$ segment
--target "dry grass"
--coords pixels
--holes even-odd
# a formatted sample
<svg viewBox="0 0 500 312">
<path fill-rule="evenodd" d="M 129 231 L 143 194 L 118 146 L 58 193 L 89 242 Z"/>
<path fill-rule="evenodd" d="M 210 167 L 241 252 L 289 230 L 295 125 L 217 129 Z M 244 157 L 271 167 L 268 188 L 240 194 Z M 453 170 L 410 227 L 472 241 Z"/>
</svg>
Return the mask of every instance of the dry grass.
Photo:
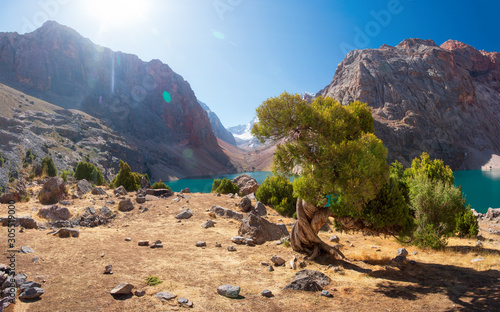
<svg viewBox="0 0 500 312">
<path fill-rule="evenodd" d="M 325 298 L 316 293 L 286 291 L 282 288 L 291 280 L 296 272 L 290 269 L 288 262 L 295 253 L 292 249 L 271 242 L 254 247 L 236 245 L 237 252 L 226 251 L 232 237 L 238 234 L 239 222 L 221 218 L 215 219 L 215 228 L 204 229 L 200 225 L 209 218 L 207 210 L 214 204 L 233 209 L 238 200 L 212 194 L 190 194 L 189 202 L 183 198 L 178 204 L 170 199 L 146 202 L 149 211 L 140 214 L 137 208 L 128 213 L 120 213 L 110 226 L 105 225 L 97 228 L 80 228 L 80 238 L 59 238 L 47 234 L 48 230 L 27 230 L 16 235 L 16 247 L 29 246 L 35 250 L 35 254 L 18 254 L 17 261 L 18 272 L 26 272 L 29 280 L 44 281 L 42 288 L 46 291 L 41 300 L 30 302 L 19 302 L 10 310 L 23 311 L 162 311 L 183 310 L 175 302 L 163 303 L 153 295 L 160 291 L 170 291 L 194 301 L 193 311 L 472 311 L 498 311 L 500 275 L 500 247 L 496 236 L 494 241 L 484 241 L 482 249 L 474 248 L 476 240 L 452 239 L 445 251 L 420 250 L 413 247 L 406 247 L 410 254 L 407 260 L 416 260 L 416 265 L 405 263 L 398 265 L 390 261 L 402 246 L 392 239 L 338 233 L 348 262 L 324 257 L 315 262 L 307 261 L 307 268 L 323 272 L 332 278 L 332 283 L 325 287 L 335 298 Z M 136 289 L 146 289 L 146 296 L 121 300 L 114 299 L 108 292 L 122 282 L 132 283 Z M 82 215 L 86 206 L 103 207 L 107 199 L 87 194 L 85 199 L 75 201 L 71 209 L 72 213 Z M 216 287 L 223 284 L 240 285 L 243 299 L 230 299 L 217 295 Z M 275 253 L 287 260 L 287 267 L 278 267 L 270 273 L 260 262 L 268 262 Z M 32 199 L 30 203 L 19 203 L 16 208 L 18 216 L 30 214 L 39 221 L 32 209 L 41 206 Z M 165 248 L 153 249 L 136 245 L 139 239 L 152 242 L 158 239 L 163 242 Z M 189 207 L 196 215 L 179 223 L 174 217 L 184 207 Z M 275 215 L 274 211 L 268 208 L 270 222 L 279 219 L 288 224 L 295 220 Z M 147 286 L 145 280 L 149 276 L 156 276 L 164 282 L 155 286 Z M 259 294 L 264 289 L 270 289 L 276 297 L 266 299 Z M 104 266 L 113 264 L 113 275 L 104 275 Z M 195 248 L 195 242 L 205 240 L 207 248 Z M 327 242 L 332 233 L 321 232 L 320 237 Z M 0 250 L 6 250 L 7 239 L 0 239 Z M 7 215 L 7 205 L 1 205 L 0 216 Z M 0 238 L 6 238 L 7 227 L 0 229 Z M 483 262 L 471 263 L 471 258 L 485 257 Z M 31 262 L 35 255 L 39 257 L 39 263 Z M 216 242 L 221 243 L 223 248 L 215 247 Z M 335 272 L 329 265 L 341 269 Z M 108 207 L 117 210 L 116 204 Z M 129 236 L 132 242 L 124 241 Z"/>
</svg>

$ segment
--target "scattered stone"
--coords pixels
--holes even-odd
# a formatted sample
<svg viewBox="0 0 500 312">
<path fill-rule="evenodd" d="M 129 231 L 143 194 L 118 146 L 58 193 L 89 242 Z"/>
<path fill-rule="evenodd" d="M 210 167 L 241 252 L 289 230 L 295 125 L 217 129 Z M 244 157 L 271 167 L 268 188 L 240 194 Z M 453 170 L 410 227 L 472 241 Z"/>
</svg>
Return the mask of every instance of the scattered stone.
<svg viewBox="0 0 500 312">
<path fill-rule="evenodd" d="M 214 218 L 216 218 L 216 214 L 212 211 L 211 211 L 208 213 L 209 217 L 216 219 Z"/>
<path fill-rule="evenodd" d="M 20 249 L 20 252 L 24 254 L 32 253 L 35 251 L 31 248 L 26 246 L 22 246 Z"/>
<path fill-rule="evenodd" d="M 269 266 L 269 263 L 265 262 L 261 262 L 261 265 L 265 266 Z"/>
<path fill-rule="evenodd" d="M 70 211 L 65 207 L 61 207 L 57 205 L 53 205 L 51 206 L 47 206 L 40 208 L 38 212 L 38 216 L 49 220 L 66 220 L 70 219 L 71 215 Z"/>
<path fill-rule="evenodd" d="M 122 185 L 118 187 L 114 190 L 114 195 L 117 196 L 123 196 L 127 195 L 127 192 L 125 188 Z"/>
<path fill-rule="evenodd" d="M 149 209 L 146 207 L 145 207 L 141 209 L 140 212 L 141 213 L 147 212 Z"/>
<path fill-rule="evenodd" d="M 108 265 L 104 267 L 106 268 L 105 269 L 104 274 L 113 274 L 112 269 L 112 265 Z"/>
<path fill-rule="evenodd" d="M 23 216 L 15 218 L 15 226 L 20 226 L 26 229 L 37 229 L 38 227 L 37 223 L 32 217 L 28 215 L 29 216 Z M 9 219 L 10 218 L 6 217 L 4 218 L 0 218 L 0 223 L 4 226 L 9 226 Z"/>
<path fill-rule="evenodd" d="M 138 246 L 149 246 L 149 241 L 147 240 L 142 240 L 138 241 Z"/>
<path fill-rule="evenodd" d="M 173 293 L 169 292 L 159 292 L 155 294 L 156 298 L 160 298 L 159 299 L 168 301 L 173 299 L 177 297 L 177 295 Z"/>
<path fill-rule="evenodd" d="M 408 256 L 408 253 L 406 249 L 404 248 L 399 248 L 397 251 L 397 256 L 404 256 L 404 257 Z"/>
<path fill-rule="evenodd" d="M 23 291 L 30 288 L 41 287 L 41 284 L 33 281 L 24 281 L 20 286 L 21 291 Z"/>
<path fill-rule="evenodd" d="M 355 247 L 353 243 L 350 243 L 350 247 Z"/>
<path fill-rule="evenodd" d="M 406 258 L 405 256 L 397 256 L 393 259 L 392 260 L 392 261 L 397 262 L 403 262 L 407 259 Z"/>
<path fill-rule="evenodd" d="M 133 210 L 134 208 L 134 206 L 131 200 L 129 199 L 124 199 L 126 200 L 121 200 L 118 205 L 118 210 L 123 212 L 127 212 Z"/>
<path fill-rule="evenodd" d="M 250 176 L 246 174 L 243 174 L 233 179 L 232 182 L 236 184 L 239 188 L 239 193 L 240 193 L 244 196 L 256 192 L 259 186 L 259 185 L 255 179 Z"/>
<path fill-rule="evenodd" d="M 149 247 L 152 248 L 163 248 L 163 244 L 162 244 L 161 240 L 157 240 Z"/>
<path fill-rule="evenodd" d="M 96 209 L 95 211 L 94 207 L 90 206 L 86 208 L 85 211 L 87 214 L 94 215 L 96 213 Z"/>
<path fill-rule="evenodd" d="M 57 235 L 61 238 L 75 237 L 79 237 L 79 231 L 78 229 L 68 228 L 60 228 L 60 229 L 53 233 L 53 235 Z"/>
<path fill-rule="evenodd" d="M 234 211 L 229 209 L 214 205 L 214 206 L 211 207 L 211 211 L 215 213 L 217 215 L 223 217 L 231 218 L 237 220 L 242 220 L 243 218 L 243 214 L 239 212 Z"/>
<path fill-rule="evenodd" d="M 61 205 L 68 206 L 73 205 L 74 202 L 72 201 L 67 200 L 63 200 L 58 203 Z"/>
<path fill-rule="evenodd" d="M 100 207 L 99 214 L 100 214 L 105 216 L 108 217 L 112 215 L 112 212 L 108 207 L 104 206 L 101 209 Z"/>
<path fill-rule="evenodd" d="M 178 219 L 188 219 L 192 217 L 193 216 L 193 212 L 188 208 L 186 208 L 182 210 L 181 211 L 175 218 Z"/>
<path fill-rule="evenodd" d="M 273 270 L 274 272 L 274 267 L 271 265 L 268 266 L 268 271 L 272 272 Z"/>
<path fill-rule="evenodd" d="M 255 207 L 252 208 L 252 210 L 255 214 L 259 216 L 263 216 L 267 215 L 267 211 L 264 205 L 259 201 L 257 201 Z"/>
<path fill-rule="evenodd" d="M 266 289 L 262 291 L 261 294 L 263 296 L 269 298 L 274 296 L 272 292 L 269 290 Z"/>
<path fill-rule="evenodd" d="M 413 254 L 413 255 L 417 255 L 418 253 L 418 251 L 414 251 Z"/>
<path fill-rule="evenodd" d="M 238 235 L 253 239 L 256 244 L 262 244 L 268 241 L 271 241 L 279 239 L 284 236 L 290 236 L 285 224 L 276 224 L 272 223 L 261 217 L 260 217 L 252 212 L 249 212 L 243 219 L 240 227 L 238 231 Z"/>
<path fill-rule="evenodd" d="M 482 242 L 479 240 L 476 242 L 476 247 L 478 247 L 482 248 L 483 246 Z"/>
<path fill-rule="evenodd" d="M 135 286 L 129 283 L 122 283 L 115 287 L 110 293 L 112 295 L 126 295 L 131 294 L 132 290 L 134 287 Z"/>
<path fill-rule="evenodd" d="M 296 265 L 297 259 L 295 255 L 294 255 L 290 261 L 290 268 L 294 270 L 296 269 Z"/>
<path fill-rule="evenodd" d="M 135 296 L 140 297 L 144 296 L 146 294 L 146 290 L 136 290 L 134 293 Z"/>
<path fill-rule="evenodd" d="M 191 193 L 189 188 L 184 188 L 186 189 L 183 189 L 179 192 L 184 194 L 187 193 Z"/>
<path fill-rule="evenodd" d="M 244 197 L 240 200 L 239 207 L 242 212 L 247 212 L 251 210 L 251 201 L 248 197 Z"/>
<path fill-rule="evenodd" d="M 131 241 L 131 238 L 127 237 L 126 236 L 125 241 Z"/>
<path fill-rule="evenodd" d="M 192 308 L 193 306 L 193 302 L 185 298 L 181 297 L 180 296 L 177 300 L 180 305 L 186 307 Z"/>
<path fill-rule="evenodd" d="M 230 245 L 227 247 L 227 248 L 228 251 L 233 252 L 238 250 L 234 247 L 235 246 Z"/>
<path fill-rule="evenodd" d="M 238 286 L 234 286 L 226 284 L 224 285 L 222 285 L 217 288 L 217 293 L 220 295 L 230 298 L 238 298 L 241 288 Z"/>
<path fill-rule="evenodd" d="M 35 256 L 32 260 L 33 263 L 38 263 L 39 261 L 39 257 L 37 256 Z"/>
<path fill-rule="evenodd" d="M 216 223 L 214 221 L 208 220 L 203 224 L 202 225 L 203 228 L 207 228 L 214 227 Z"/>
<path fill-rule="evenodd" d="M 478 258 L 472 259 L 471 262 L 472 263 L 480 262 L 486 260 L 484 258 L 480 257 Z"/>
<path fill-rule="evenodd" d="M 178 197 L 172 200 L 174 202 L 180 202 L 180 198 Z"/>
<path fill-rule="evenodd" d="M 92 191 L 92 186 L 87 180 L 83 179 L 78 181 L 77 182 L 76 186 L 77 188 L 77 192 L 80 197 L 83 195 L 88 193 Z"/>
<path fill-rule="evenodd" d="M 305 261 L 300 261 L 298 265 L 300 269 L 301 268 L 305 268 L 307 265 Z"/>
<path fill-rule="evenodd" d="M 206 247 L 206 242 L 204 241 L 199 241 L 196 243 L 196 247 Z"/>
<path fill-rule="evenodd" d="M 320 294 L 322 296 L 330 298 L 334 296 L 330 293 L 330 292 L 326 290 L 322 290 Z"/>
<path fill-rule="evenodd" d="M 34 288 L 29 288 L 20 293 L 19 298 L 20 299 L 35 299 L 39 297 L 43 294 L 44 294 L 44 290 L 42 288 L 36 287 L 32 287 Z"/>
<path fill-rule="evenodd" d="M 240 236 L 234 236 L 236 237 L 232 237 L 231 240 L 233 243 L 238 244 L 240 245 L 245 244 L 245 238 Z"/>
<path fill-rule="evenodd" d="M 500 208 L 496 208 L 496 209 L 490 207 L 485 215 L 486 218 L 490 220 L 493 220 L 499 217 L 500 217 Z"/>
<path fill-rule="evenodd" d="M 106 203 L 108 205 L 114 205 L 115 203 L 115 201 L 111 199 L 112 200 L 107 200 Z"/>
<path fill-rule="evenodd" d="M 330 237 L 330 242 L 339 243 L 339 241 L 340 241 L 338 236 L 336 235 L 334 235 Z"/>
<path fill-rule="evenodd" d="M 271 257 L 271 261 L 273 262 L 275 266 L 280 266 L 284 265 L 286 261 L 282 258 L 277 255 L 275 255 Z"/>
<path fill-rule="evenodd" d="M 101 196 L 107 195 L 106 191 L 102 188 L 100 187 L 96 187 L 92 189 L 91 194 L 96 195 L 103 195 Z"/>
<path fill-rule="evenodd" d="M 327 285 L 332 281 L 329 277 L 318 271 L 310 270 L 302 270 L 296 273 L 294 280 L 283 289 L 314 291 L 319 291 L 323 290 L 323 286 Z"/>
<path fill-rule="evenodd" d="M 227 196 L 230 198 L 234 198 L 234 194 L 233 193 L 229 193 Z"/>
<path fill-rule="evenodd" d="M 146 198 L 143 196 L 137 196 L 136 198 L 136 202 L 139 204 L 145 203 L 146 202 Z"/>
<path fill-rule="evenodd" d="M 216 242 L 215 247 L 221 247 L 223 246 L 219 243 L 217 243 Z"/>
<path fill-rule="evenodd" d="M 172 191 L 168 189 L 147 189 L 146 192 L 146 199 L 148 195 L 160 198 L 159 197 L 165 198 L 173 195 Z"/>
</svg>

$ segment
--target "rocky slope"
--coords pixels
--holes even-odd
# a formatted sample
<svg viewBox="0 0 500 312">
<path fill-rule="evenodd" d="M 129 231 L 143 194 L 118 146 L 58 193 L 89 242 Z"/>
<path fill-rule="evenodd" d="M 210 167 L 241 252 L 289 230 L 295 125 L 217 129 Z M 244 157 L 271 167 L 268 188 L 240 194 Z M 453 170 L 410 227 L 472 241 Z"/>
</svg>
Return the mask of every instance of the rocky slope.
<svg viewBox="0 0 500 312">
<path fill-rule="evenodd" d="M 377 49 L 357 50 L 350 52 L 339 65 L 331 83 L 316 95 L 330 96 L 338 100 L 343 104 L 358 100 L 368 103 L 373 109 L 376 135 L 383 140 L 389 151 L 389 158 L 398 160 L 407 165 L 417 156 L 426 151 L 433 157 L 441 158 L 454 169 L 486 169 L 497 166 L 495 161 L 500 153 L 500 60 L 500 53 L 480 51 L 464 43 L 450 40 L 438 47 L 432 40 L 408 39 L 393 47 L 384 45 Z"/>
<path fill-rule="evenodd" d="M 142 158 L 130 164 L 133 170 L 143 171 L 149 168 L 158 179 L 202 175 L 234 171 L 234 167 L 218 145 L 207 115 L 198 103 L 190 85 L 167 65 L 158 60 L 144 62 L 134 55 L 114 51 L 94 44 L 71 29 L 53 22 L 46 22 L 42 27 L 31 33 L 20 35 L 16 33 L 0 33 L 0 82 L 33 96 L 67 109 L 78 109 L 96 118 L 101 119 L 112 129 L 121 135 L 129 144 L 137 147 Z"/>
<path fill-rule="evenodd" d="M 232 133 L 227 130 L 222 124 L 218 116 L 204 103 L 198 100 L 198 102 L 203 109 L 207 112 L 210 123 L 213 131 L 216 137 L 232 145 L 236 146 L 236 141 Z"/>
</svg>

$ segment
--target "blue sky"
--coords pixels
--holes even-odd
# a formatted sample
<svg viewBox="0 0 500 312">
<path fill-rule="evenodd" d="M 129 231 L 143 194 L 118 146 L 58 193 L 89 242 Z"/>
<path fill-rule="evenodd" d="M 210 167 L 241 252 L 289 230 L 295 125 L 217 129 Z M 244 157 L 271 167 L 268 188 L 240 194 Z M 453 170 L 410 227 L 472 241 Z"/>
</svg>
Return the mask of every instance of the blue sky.
<svg viewBox="0 0 500 312">
<path fill-rule="evenodd" d="M 117 51 L 136 54 L 143 60 L 160 59 L 189 82 L 198 99 L 206 103 L 219 117 L 226 127 L 246 123 L 254 117 L 256 107 L 269 97 L 276 96 L 285 90 L 292 93 L 311 92 L 315 93 L 330 83 L 336 69 L 348 50 L 360 48 L 378 48 L 381 44 L 396 45 L 406 38 L 432 39 L 439 45 L 449 39 L 458 40 L 487 51 L 500 51 L 499 15 L 500 1 L 476 1 L 366 0 L 362 1 L 306 0 L 192 0 L 36 0 L 10 1 L 0 0 L 0 31 L 25 33 L 33 30 L 49 19 L 71 27 L 94 42 Z"/>
</svg>

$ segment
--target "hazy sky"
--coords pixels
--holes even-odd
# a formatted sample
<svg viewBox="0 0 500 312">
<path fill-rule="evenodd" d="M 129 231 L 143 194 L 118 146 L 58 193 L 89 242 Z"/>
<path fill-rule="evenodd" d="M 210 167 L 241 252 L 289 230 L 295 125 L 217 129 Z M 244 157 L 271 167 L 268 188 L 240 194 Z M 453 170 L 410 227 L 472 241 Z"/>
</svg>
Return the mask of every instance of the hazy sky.
<svg viewBox="0 0 500 312">
<path fill-rule="evenodd" d="M 381 44 L 396 45 L 406 38 L 432 39 L 439 45 L 449 39 L 458 40 L 487 51 L 500 51 L 499 15 L 500 1 L 473 1 L 367 0 L 363 1 L 305 0 L 167 0 L 34 0 L 12 1 L 0 0 L 0 31 L 25 33 L 32 31 L 49 19 L 71 27 L 94 42 L 117 51 L 136 54 L 143 60 L 160 59 L 189 82 L 198 99 L 206 103 L 219 117 L 226 127 L 246 123 L 254 117 L 256 107 L 269 97 L 277 96 L 285 90 L 292 93 L 311 92 L 315 93 L 330 83 L 337 67 L 349 50 L 360 48 L 378 48 Z"/>
</svg>

